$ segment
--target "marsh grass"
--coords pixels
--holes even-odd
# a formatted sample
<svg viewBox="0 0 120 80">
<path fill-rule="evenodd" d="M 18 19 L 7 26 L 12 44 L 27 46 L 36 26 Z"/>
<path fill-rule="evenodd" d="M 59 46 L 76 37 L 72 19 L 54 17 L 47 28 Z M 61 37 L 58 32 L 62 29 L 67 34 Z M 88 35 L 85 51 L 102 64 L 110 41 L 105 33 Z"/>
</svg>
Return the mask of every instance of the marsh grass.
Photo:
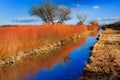
<svg viewBox="0 0 120 80">
<path fill-rule="evenodd" d="M 57 42 L 57 41 L 64 40 L 76 34 L 79 34 L 87 30 L 87 27 L 82 25 L 82 26 L 65 25 L 42 25 L 40 26 L 36 25 L 38 26 L 30 25 L 32 26 L 28 25 L 18 25 L 11 27 L 13 26 L 0 27 L 0 59 L 2 58 L 6 58 L 12 55 L 17 55 L 17 52 L 22 51 L 28 52 L 32 50 L 41 46 Z"/>
</svg>

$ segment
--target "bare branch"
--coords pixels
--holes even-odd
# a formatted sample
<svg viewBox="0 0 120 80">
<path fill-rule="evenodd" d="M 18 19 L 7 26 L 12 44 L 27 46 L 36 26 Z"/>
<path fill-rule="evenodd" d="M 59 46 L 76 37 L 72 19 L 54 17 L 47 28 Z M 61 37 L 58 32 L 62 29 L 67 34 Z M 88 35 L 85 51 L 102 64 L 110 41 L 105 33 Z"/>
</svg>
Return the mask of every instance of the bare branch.
<svg viewBox="0 0 120 80">
<path fill-rule="evenodd" d="M 39 16 L 45 23 L 49 23 L 54 24 L 55 22 L 56 20 L 57 22 L 57 24 L 61 24 L 65 21 L 72 19 L 71 18 L 69 15 L 71 11 L 69 10 L 71 9 L 67 8 L 64 6 L 59 7 L 53 4 L 53 3 L 47 2 L 49 3 L 45 3 L 40 7 L 34 7 L 36 6 L 32 7 L 31 14 L 34 15 Z"/>
<path fill-rule="evenodd" d="M 80 21 L 76 24 L 80 25 L 78 24 L 84 24 L 84 23 L 87 18 L 87 14 L 83 13 L 85 14 L 81 14 L 79 13 L 76 15 L 79 20 Z"/>
<path fill-rule="evenodd" d="M 96 20 L 91 20 L 90 23 L 92 25 L 99 25 L 99 24 L 98 20 L 94 19 Z"/>
</svg>

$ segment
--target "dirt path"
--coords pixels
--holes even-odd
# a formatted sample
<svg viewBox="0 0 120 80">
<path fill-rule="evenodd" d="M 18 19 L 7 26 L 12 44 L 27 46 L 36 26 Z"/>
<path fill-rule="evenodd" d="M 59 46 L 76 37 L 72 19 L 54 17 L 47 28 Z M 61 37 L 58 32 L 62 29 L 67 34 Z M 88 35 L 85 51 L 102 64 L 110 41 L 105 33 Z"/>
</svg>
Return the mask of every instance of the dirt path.
<svg viewBox="0 0 120 80">
<path fill-rule="evenodd" d="M 99 37 L 99 39 L 97 43 L 93 46 L 93 51 L 92 49 L 91 55 L 89 61 L 84 70 L 84 72 L 80 79 L 81 80 L 120 80 L 120 29 L 107 28 Z"/>
</svg>

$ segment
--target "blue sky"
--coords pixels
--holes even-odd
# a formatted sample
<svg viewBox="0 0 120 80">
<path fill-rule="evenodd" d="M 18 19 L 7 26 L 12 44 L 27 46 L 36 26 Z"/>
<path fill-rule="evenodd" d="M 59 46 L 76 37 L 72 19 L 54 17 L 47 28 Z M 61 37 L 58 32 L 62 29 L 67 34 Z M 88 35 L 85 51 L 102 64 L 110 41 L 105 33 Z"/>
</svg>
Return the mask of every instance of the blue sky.
<svg viewBox="0 0 120 80">
<path fill-rule="evenodd" d="M 88 19 L 87 19 L 88 21 L 92 19 L 99 19 L 101 21 L 107 22 L 106 23 L 111 21 L 111 22 L 116 20 L 120 20 L 120 0 L 53 0 L 53 2 L 57 5 L 64 5 L 70 8 L 71 8 L 72 14 L 71 12 L 72 20 L 65 22 L 71 24 L 76 24 L 77 22 L 76 16 L 74 16 L 78 13 L 87 13 L 88 15 Z M 29 12 L 32 6 L 35 5 L 40 5 L 45 1 L 52 1 L 50 0 L 0 0 L 0 25 L 6 24 L 23 23 L 43 23 L 39 19 L 30 15 Z"/>
</svg>

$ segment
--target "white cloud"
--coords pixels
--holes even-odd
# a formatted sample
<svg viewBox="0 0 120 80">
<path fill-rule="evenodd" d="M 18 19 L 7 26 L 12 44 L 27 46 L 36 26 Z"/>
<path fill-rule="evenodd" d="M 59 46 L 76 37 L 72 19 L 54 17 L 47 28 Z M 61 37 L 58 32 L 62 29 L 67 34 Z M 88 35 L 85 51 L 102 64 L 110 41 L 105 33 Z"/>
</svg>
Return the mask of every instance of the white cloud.
<svg viewBox="0 0 120 80">
<path fill-rule="evenodd" d="M 93 6 L 93 10 L 94 9 L 96 10 L 100 8 L 100 6 Z"/>
<path fill-rule="evenodd" d="M 80 4 L 76 4 L 77 7 L 81 7 L 81 5 Z"/>
<path fill-rule="evenodd" d="M 84 6 L 78 3 L 74 4 L 76 3 L 72 4 L 74 7 L 79 7 L 77 8 L 82 7 Z"/>
<path fill-rule="evenodd" d="M 66 8 L 66 6 L 62 5 L 57 6 L 60 8 Z"/>
<path fill-rule="evenodd" d="M 108 24 L 118 21 L 120 21 L 120 17 L 107 17 L 103 18 L 98 18 L 99 22 L 102 24 Z"/>
<path fill-rule="evenodd" d="M 102 21 L 105 20 L 120 20 L 120 17 L 106 17 L 104 18 L 100 18 L 98 19 Z"/>
<path fill-rule="evenodd" d="M 15 19 L 10 22 L 15 23 L 19 23 L 24 24 L 28 24 L 41 23 L 41 19 L 36 17 L 20 17 L 22 18 Z"/>
</svg>

